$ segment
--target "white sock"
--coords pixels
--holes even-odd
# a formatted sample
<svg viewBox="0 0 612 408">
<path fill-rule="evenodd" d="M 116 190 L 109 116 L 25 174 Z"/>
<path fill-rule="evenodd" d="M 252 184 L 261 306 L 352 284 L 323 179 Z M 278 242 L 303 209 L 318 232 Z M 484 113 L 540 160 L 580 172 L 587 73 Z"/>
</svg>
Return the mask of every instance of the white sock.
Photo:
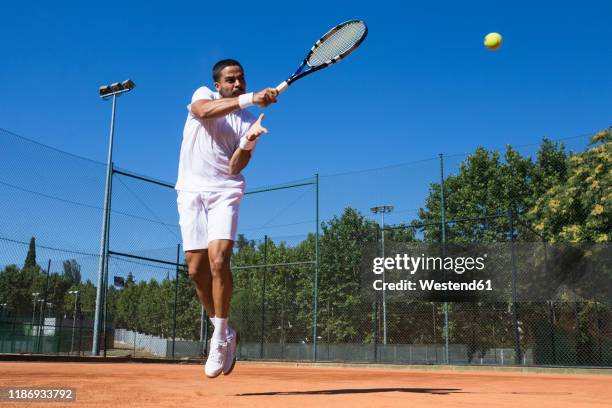
<svg viewBox="0 0 612 408">
<path fill-rule="evenodd" d="M 210 317 L 209 319 L 213 327 L 213 329 L 216 325 L 216 319 L 213 315 L 213 317 Z"/>
<path fill-rule="evenodd" d="M 215 328 L 213 334 L 213 338 L 218 341 L 225 341 L 227 337 L 228 333 L 228 319 L 226 318 L 216 318 L 215 324 Z"/>
</svg>

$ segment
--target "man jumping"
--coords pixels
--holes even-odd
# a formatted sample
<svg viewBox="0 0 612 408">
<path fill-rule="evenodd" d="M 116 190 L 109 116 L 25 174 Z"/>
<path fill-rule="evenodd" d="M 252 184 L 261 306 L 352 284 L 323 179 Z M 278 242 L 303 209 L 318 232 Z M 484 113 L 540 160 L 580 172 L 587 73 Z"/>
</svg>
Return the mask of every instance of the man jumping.
<svg viewBox="0 0 612 408">
<path fill-rule="evenodd" d="M 192 97 L 183 133 L 176 188 L 180 228 L 190 278 L 194 283 L 199 300 L 204 307 L 214 327 L 208 358 L 205 367 L 205 375 L 213 379 L 223 372 L 226 376 L 234 369 L 238 334 L 227 324 L 233 285 L 230 260 L 237 229 L 239 205 L 244 192 L 244 178 L 240 172 L 248 165 L 260 136 L 268 131 L 262 126 L 263 113 L 257 119 L 245 109 L 253 105 L 265 108 L 276 101 L 277 91 L 271 87 L 255 93 L 246 93 L 246 83 L 242 66 L 238 61 L 227 59 L 216 63 L 213 68 L 214 92 L 205 86 L 197 89 Z"/>
</svg>

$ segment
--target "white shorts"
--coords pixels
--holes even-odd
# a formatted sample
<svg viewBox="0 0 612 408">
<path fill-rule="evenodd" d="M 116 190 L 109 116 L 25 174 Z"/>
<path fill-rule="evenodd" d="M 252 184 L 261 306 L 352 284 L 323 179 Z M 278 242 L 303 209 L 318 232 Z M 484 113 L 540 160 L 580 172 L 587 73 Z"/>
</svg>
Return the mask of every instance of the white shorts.
<svg viewBox="0 0 612 408">
<path fill-rule="evenodd" d="M 233 189 L 228 191 L 212 192 L 199 192 L 177 191 L 177 204 L 184 251 L 203 249 L 207 249 L 210 241 L 222 239 L 235 241 L 238 223 L 238 215 L 240 202 L 243 195 L 242 191 Z"/>
</svg>

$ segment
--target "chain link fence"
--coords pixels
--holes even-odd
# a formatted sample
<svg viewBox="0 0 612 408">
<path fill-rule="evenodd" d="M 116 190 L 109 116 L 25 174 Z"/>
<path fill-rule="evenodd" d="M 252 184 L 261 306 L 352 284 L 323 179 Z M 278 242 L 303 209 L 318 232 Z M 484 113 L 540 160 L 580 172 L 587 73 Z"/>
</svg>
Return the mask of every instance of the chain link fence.
<svg viewBox="0 0 612 408">
<path fill-rule="evenodd" d="M 607 243 L 596 246 L 562 248 L 547 244 L 520 212 L 497 208 L 498 213 L 446 220 L 444 225 L 418 207 L 423 196 L 439 187 L 441 164 L 437 158 L 371 170 L 330 175 L 250 191 L 244 199 L 240 234 L 233 259 L 234 289 L 230 322 L 241 334 L 238 359 L 259 360 L 370 362 L 410 364 L 466 364 L 584 366 L 612 366 L 610 248 Z M 0 206 L 0 353 L 92 355 L 100 242 L 105 165 L 51 149 L 5 131 L 0 131 L 0 144 L 9 157 L 0 167 L 0 190 L 7 199 Z M 212 328 L 185 269 L 172 185 L 114 168 L 107 272 L 99 353 L 106 355 L 174 359 L 206 356 Z M 394 294 L 372 290 L 372 266 L 373 258 L 427 250 L 456 256 L 465 244 L 491 243 L 488 267 L 495 293 L 443 298 L 426 292 Z M 370 215 L 370 206 L 389 203 L 396 205 L 381 229 L 377 214 Z M 385 275 L 389 282 L 402 274 L 394 270 Z M 52 171 L 40 166 L 41 161 L 53 164 Z M 451 157 L 458 165 L 465 157 Z"/>
</svg>

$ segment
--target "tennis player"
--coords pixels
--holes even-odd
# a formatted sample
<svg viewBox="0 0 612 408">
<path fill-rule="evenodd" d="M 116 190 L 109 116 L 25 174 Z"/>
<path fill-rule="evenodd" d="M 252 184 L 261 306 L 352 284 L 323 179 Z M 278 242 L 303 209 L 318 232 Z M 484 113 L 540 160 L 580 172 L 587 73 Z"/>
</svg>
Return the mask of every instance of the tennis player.
<svg viewBox="0 0 612 408">
<path fill-rule="evenodd" d="M 207 377 L 214 378 L 221 374 L 230 374 L 235 363 L 238 334 L 227 324 L 232 292 L 232 277 L 230 262 L 237 229 L 239 205 L 244 193 L 245 181 L 241 172 L 248 164 L 261 135 L 268 132 L 262 125 L 263 113 L 257 118 L 245 109 L 255 104 L 263 109 L 276 102 L 278 92 L 273 88 L 267 88 L 255 93 L 246 93 L 246 82 L 243 68 L 237 60 L 225 59 L 214 64 L 212 75 L 216 92 L 204 86 L 197 89 L 192 97 L 183 133 L 176 188 L 179 221 L 190 279 L 194 282 L 198 298 L 206 310 L 214 327 L 209 354 L 204 370 Z"/>
</svg>

